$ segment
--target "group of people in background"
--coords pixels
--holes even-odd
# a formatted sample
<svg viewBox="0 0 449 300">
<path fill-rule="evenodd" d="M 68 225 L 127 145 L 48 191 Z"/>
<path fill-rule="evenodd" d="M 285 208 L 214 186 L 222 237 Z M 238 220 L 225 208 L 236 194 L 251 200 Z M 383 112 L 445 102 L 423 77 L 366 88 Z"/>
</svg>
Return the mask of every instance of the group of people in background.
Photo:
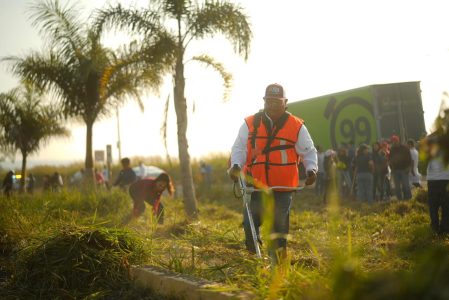
<svg viewBox="0 0 449 300">
<path fill-rule="evenodd" d="M 94 169 L 94 174 L 96 186 L 100 188 L 105 188 L 109 190 L 110 186 L 109 182 L 110 174 L 109 168 L 105 165 L 101 171 L 97 168 Z M 78 171 L 74 173 L 70 179 L 70 184 L 73 186 L 79 186 L 83 184 L 83 182 L 85 175 L 85 171 L 83 168 Z"/>
<path fill-rule="evenodd" d="M 9 170 L 5 176 L 2 183 L 2 188 L 4 195 L 8 198 L 10 198 L 14 190 L 19 188 L 19 183 L 13 170 Z M 34 193 L 35 184 L 36 180 L 33 174 L 30 173 L 25 180 L 26 191 L 30 194 Z"/>
<path fill-rule="evenodd" d="M 318 145 L 318 170 L 315 191 L 317 195 L 322 196 L 326 203 L 329 199 L 331 189 L 338 190 L 338 195 L 343 199 L 349 199 L 354 198 L 369 203 L 376 201 L 388 200 L 394 196 L 399 200 L 412 198 L 411 187 L 421 188 L 421 178 L 418 168 L 419 156 L 415 141 L 409 139 L 406 144 L 401 142 L 399 136 L 393 135 L 390 139 L 376 142 L 370 146 L 363 144 L 356 147 L 352 141 L 341 145 L 337 150 L 329 149 L 325 151 Z"/>
<path fill-rule="evenodd" d="M 61 174 L 60 173 L 56 171 L 51 175 L 44 175 L 43 180 L 43 190 L 45 191 L 49 191 L 58 192 L 62 189 L 64 185 L 64 181 Z"/>
<path fill-rule="evenodd" d="M 131 162 L 129 158 L 123 158 L 121 161 L 122 169 L 121 169 L 112 185 L 126 192 L 128 191 L 133 201 L 133 211 L 123 221 L 124 225 L 132 219 L 142 215 L 145 210 L 145 201 L 153 207 L 153 214 L 159 223 L 163 223 L 164 207 L 161 201 L 162 192 L 167 191 L 170 196 L 174 191 L 174 186 L 172 180 L 168 174 L 161 169 L 156 168 L 159 172 L 153 176 L 148 176 L 144 171 L 144 166 L 142 162 L 139 165 L 139 172 L 138 176 L 131 166 Z M 50 175 L 44 175 L 42 179 L 42 190 L 56 192 L 60 191 L 64 185 L 64 181 L 62 175 L 57 171 Z M 2 184 L 3 194 L 9 198 L 18 182 L 15 178 L 15 172 L 11 170 L 6 174 Z M 106 187 L 109 191 L 110 187 L 109 182 L 110 174 L 109 169 L 105 166 L 103 170 L 94 169 L 94 176 L 97 187 Z M 84 169 L 81 169 L 70 177 L 70 186 L 80 187 L 86 175 Z M 33 174 L 28 174 L 26 182 L 26 191 L 30 193 L 34 191 L 36 180 Z"/>
<path fill-rule="evenodd" d="M 418 163 L 423 155 L 429 157 L 427 161 L 427 175 L 428 199 L 431 227 L 437 233 L 449 233 L 449 169 L 445 167 L 438 153 L 429 155 L 431 146 L 435 143 L 431 135 L 418 144 L 413 139 L 403 143 L 398 136 L 394 135 L 390 139 L 376 142 L 371 145 L 361 144 L 357 147 L 351 142 L 342 145 L 337 149 L 328 149 L 324 151 L 320 146 L 316 146 L 317 154 L 317 164 L 315 188 L 316 195 L 323 197 L 324 203 L 329 201 L 332 190 L 336 191 L 336 195 L 342 200 L 355 198 L 360 201 L 371 204 L 375 201 L 389 200 L 393 197 L 399 200 L 407 200 L 412 198 L 411 188 L 421 188 L 421 175 L 418 169 Z M 163 170 L 155 176 L 146 176 L 145 167 L 141 161 L 137 168 L 131 168 L 131 162 L 128 157 L 121 160 L 122 167 L 114 182 L 110 185 L 110 172 L 106 166 L 101 170 L 96 169 L 94 174 L 97 185 L 107 187 L 117 187 L 130 193 L 133 203 L 132 211 L 122 222 L 126 224 L 144 213 L 146 201 L 152 208 L 152 213 L 159 223 L 164 223 L 164 207 L 160 200 L 164 190 L 171 196 L 174 191 L 173 181 L 167 173 Z M 64 185 L 64 180 L 60 173 L 56 171 L 51 175 L 44 175 L 42 183 L 44 191 L 59 191 Z M 18 182 L 15 178 L 15 173 L 11 170 L 6 174 L 2 186 L 4 195 L 10 197 Z M 212 184 L 211 179 L 212 167 L 201 160 L 200 169 L 203 183 L 208 187 Z M 25 180 L 27 193 L 33 193 L 36 182 L 34 175 L 30 173 Z M 72 176 L 69 182 L 74 186 L 82 182 L 85 175 L 83 168 Z"/>
<path fill-rule="evenodd" d="M 338 150 L 329 149 L 324 152 L 318 145 L 318 169 L 315 193 L 323 197 L 324 201 L 329 201 L 330 191 L 336 190 L 341 199 L 351 199 L 354 195 L 357 200 L 372 203 L 376 201 L 389 200 L 393 197 L 399 200 L 408 200 L 412 198 L 412 188 L 422 188 L 421 175 L 418 169 L 420 159 L 427 163 L 426 174 L 428 204 L 432 231 L 439 233 L 449 233 L 449 168 L 445 167 L 440 150 L 437 146 L 438 135 L 432 134 L 418 143 L 410 139 L 404 144 L 397 135 L 391 136 L 390 140 L 376 142 L 370 147 L 363 143 L 356 148 L 354 143 L 342 144 Z"/>
</svg>

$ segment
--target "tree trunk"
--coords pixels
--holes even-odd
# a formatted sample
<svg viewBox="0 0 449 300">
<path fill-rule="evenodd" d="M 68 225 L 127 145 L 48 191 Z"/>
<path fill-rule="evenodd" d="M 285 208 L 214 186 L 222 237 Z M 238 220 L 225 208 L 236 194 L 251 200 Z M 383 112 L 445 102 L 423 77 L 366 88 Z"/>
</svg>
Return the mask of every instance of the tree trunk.
<svg viewBox="0 0 449 300">
<path fill-rule="evenodd" d="M 193 180 L 192 171 L 190 163 L 190 156 L 188 150 L 188 142 L 186 134 L 187 130 L 187 109 L 186 100 L 184 94 L 185 81 L 184 76 L 183 56 L 179 54 L 176 64 L 174 83 L 174 100 L 176 115 L 177 116 L 178 144 L 179 157 L 181 169 L 183 194 L 185 210 L 188 217 L 194 219 L 198 218 L 198 212 Z"/>
<path fill-rule="evenodd" d="M 92 148 L 93 132 L 93 125 L 94 123 L 90 121 L 86 121 L 86 148 L 85 165 L 84 182 L 88 185 L 95 185 L 94 174 L 93 152 Z"/>
<path fill-rule="evenodd" d="M 26 190 L 25 184 L 26 176 L 26 170 L 27 158 L 27 154 L 23 152 L 22 153 L 22 167 L 21 172 L 20 187 L 19 191 L 20 193 L 24 193 Z"/>
</svg>

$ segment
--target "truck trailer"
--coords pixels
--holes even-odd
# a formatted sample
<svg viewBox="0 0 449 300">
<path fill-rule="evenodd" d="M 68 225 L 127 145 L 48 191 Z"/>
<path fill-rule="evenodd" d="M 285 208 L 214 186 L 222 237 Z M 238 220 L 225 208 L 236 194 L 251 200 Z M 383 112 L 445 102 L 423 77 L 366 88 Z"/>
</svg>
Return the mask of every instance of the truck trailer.
<svg viewBox="0 0 449 300">
<path fill-rule="evenodd" d="M 398 82 L 400 83 L 379 84 L 362 87 L 299 101 L 288 103 L 288 111 L 304 120 L 315 144 L 320 146 L 324 149 L 337 149 L 341 144 L 353 142 L 357 145 L 364 143 L 370 145 L 376 141 L 389 139 L 393 135 L 398 135 L 404 143 L 408 139 L 418 140 L 426 135 L 421 95 L 420 82 Z"/>
</svg>

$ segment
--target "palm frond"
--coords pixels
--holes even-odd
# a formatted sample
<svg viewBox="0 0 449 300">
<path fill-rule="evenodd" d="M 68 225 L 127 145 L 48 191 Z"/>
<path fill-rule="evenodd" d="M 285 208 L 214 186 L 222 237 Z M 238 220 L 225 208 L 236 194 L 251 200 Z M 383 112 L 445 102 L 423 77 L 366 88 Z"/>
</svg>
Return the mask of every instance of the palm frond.
<svg viewBox="0 0 449 300">
<path fill-rule="evenodd" d="M 193 9 L 192 1 L 188 0 L 162 0 L 162 8 L 165 14 L 170 17 L 181 21 L 182 20 L 186 20 L 190 18 L 191 12 Z"/>
<path fill-rule="evenodd" d="M 71 66 L 66 64 L 56 53 L 51 52 L 46 55 L 42 55 L 35 53 L 30 54 L 29 56 L 24 58 L 14 57 L 5 57 L 2 60 L 10 63 L 12 71 L 19 76 L 31 82 L 36 85 L 41 89 L 49 90 L 55 96 L 63 102 L 64 112 L 64 116 L 72 116 L 78 114 L 82 108 L 79 102 L 72 100 L 85 96 L 85 91 L 81 82 L 82 78 L 76 74 Z"/>
<path fill-rule="evenodd" d="M 154 43 L 147 42 L 142 44 L 132 43 L 126 47 L 122 47 L 111 59 L 110 65 L 103 70 L 100 86 L 100 94 L 103 102 L 110 98 L 114 98 L 115 102 L 114 107 L 127 94 L 132 95 L 143 111 L 143 104 L 140 100 L 141 91 L 145 88 L 149 88 L 156 91 L 163 82 L 163 77 L 171 68 L 172 61 L 174 60 L 174 55 L 170 52 L 172 43 L 171 38 L 162 38 Z"/>
<path fill-rule="evenodd" d="M 223 80 L 224 92 L 223 98 L 226 102 L 229 98 L 230 92 L 232 88 L 232 80 L 233 78 L 231 73 L 227 72 L 223 65 L 223 64 L 220 63 L 216 61 L 211 57 L 207 55 L 203 54 L 205 55 L 196 56 L 192 58 L 193 61 L 197 61 L 211 67 L 220 74 Z"/>
<path fill-rule="evenodd" d="M 11 152 L 15 152 L 19 150 L 23 154 L 27 155 L 38 151 L 42 145 L 52 137 L 57 136 L 68 136 L 68 130 L 61 125 L 61 114 L 58 108 L 53 105 L 42 105 L 43 95 L 39 90 L 25 85 L 23 85 L 18 88 L 12 90 L 6 93 L 0 94 L 0 148 Z"/>
<path fill-rule="evenodd" d="M 110 6 L 105 9 L 99 10 L 95 13 L 95 20 L 93 25 L 95 29 L 94 32 L 102 32 L 106 28 L 115 28 L 123 30 L 128 30 L 132 32 L 141 34 L 145 36 L 152 36 L 157 35 L 163 29 L 159 23 L 159 17 L 160 15 L 158 11 L 146 10 L 141 11 L 141 10 L 129 8 L 125 8 L 120 4 L 114 6 Z"/>
<path fill-rule="evenodd" d="M 248 57 L 252 35 L 250 25 L 248 21 L 248 16 L 245 15 L 242 8 L 232 3 L 216 1 L 206 1 L 203 6 L 196 9 L 189 20 L 189 33 L 192 39 L 211 37 L 218 33 L 223 34 L 232 44 L 235 52 L 247 59 Z"/>
<path fill-rule="evenodd" d="M 30 5 L 32 25 L 36 26 L 40 29 L 40 33 L 47 39 L 51 46 L 50 48 L 56 47 L 60 50 L 60 54 L 70 60 L 73 56 L 78 57 L 82 52 L 85 45 L 82 36 L 82 23 L 78 19 L 79 12 L 75 5 L 70 5 L 70 1 L 66 6 L 61 6 L 58 0 L 47 0 L 45 1 L 37 1 Z"/>
</svg>

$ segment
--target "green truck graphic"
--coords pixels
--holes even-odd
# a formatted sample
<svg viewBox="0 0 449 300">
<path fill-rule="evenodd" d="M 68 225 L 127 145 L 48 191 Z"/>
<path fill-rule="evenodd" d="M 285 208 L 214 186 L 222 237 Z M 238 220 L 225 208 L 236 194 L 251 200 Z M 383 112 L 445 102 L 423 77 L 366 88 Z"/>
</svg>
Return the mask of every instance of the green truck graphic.
<svg viewBox="0 0 449 300">
<path fill-rule="evenodd" d="M 290 103 L 288 105 L 288 111 L 303 119 L 316 145 L 320 145 L 323 149 L 336 148 L 343 143 L 353 142 L 357 145 L 365 143 L 370 145 L 376 141 L 388 139 L 394 134 L 400 136 L 402 141 L 409 139 L 418 140 L 426 134 L 422 104 L 420 82 L 401 82 L 397 83 L 372 85 Z"/>
</svg>

